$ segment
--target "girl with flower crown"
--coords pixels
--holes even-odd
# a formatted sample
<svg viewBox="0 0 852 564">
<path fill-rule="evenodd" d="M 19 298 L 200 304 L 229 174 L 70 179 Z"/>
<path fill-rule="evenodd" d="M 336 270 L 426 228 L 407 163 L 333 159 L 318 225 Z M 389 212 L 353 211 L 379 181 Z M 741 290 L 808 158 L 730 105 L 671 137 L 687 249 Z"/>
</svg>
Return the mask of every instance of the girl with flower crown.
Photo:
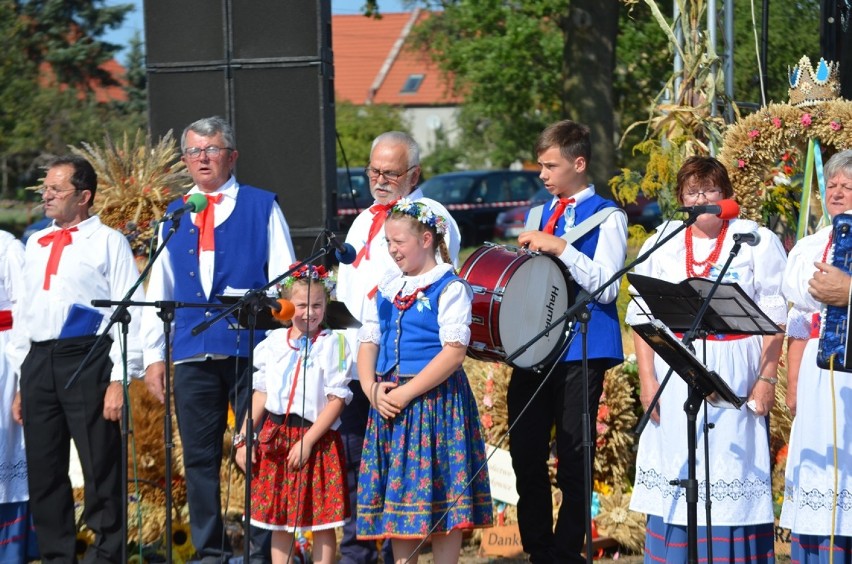
<svg viewBox="0 0 852 564">
<path fill-rule="evenodd" d="M 294 551 L 294 534 L 298 531 L 313 531 L 313 562 L 329 564 L 335 561 L 336 547 L 335 527 L 342 526 L 349 515 L 349 501 L 344 473 L 343 446 L 337 429 L 341 412 L 352 395 L 348 387 L 352 358 L 342 334 L 322 328 L 326 307 L 334 282 L 323 267 L 304 266 L 283 281 L 281 294 L 292 302 L 295 309 L 291 327 L 276 329 L 256 347 L 254 355 L 254 392 L 252 400 L 252 417 L 256 420 L 266 417 L 251 454 L 255 471 L 252 483 L 252 525 L 272 531 L 272 563 L 279 564 L 292 561 L 289 557 Z M 237 465 L 246 469 L 245 424 L 235 439 Z"/>
<path fill-rule="evenodd" d="M 369 313 L 359 333 L 358 377 L 371 406 L 359 477 L 356 531 L 359 539 L 391 539 L 395 562 L 417 562 L 418 547 L 430 535 L 435 563 L 457 563 L 461 548 L 463 530 L 492 525 L 492 509 L 484 448 L 475 401 L 462 366 L 470 336 L 472 291 L 453 271 L 448 259 L 445 264 L 436 264 L 436 250 L 445 254 L 446 221 L 423 203 L 401 198 L 390 211 L 384 227 L 389 251 L 401 272 L 390 273 L 379 283 L 373 312 Z"/>
</svg>

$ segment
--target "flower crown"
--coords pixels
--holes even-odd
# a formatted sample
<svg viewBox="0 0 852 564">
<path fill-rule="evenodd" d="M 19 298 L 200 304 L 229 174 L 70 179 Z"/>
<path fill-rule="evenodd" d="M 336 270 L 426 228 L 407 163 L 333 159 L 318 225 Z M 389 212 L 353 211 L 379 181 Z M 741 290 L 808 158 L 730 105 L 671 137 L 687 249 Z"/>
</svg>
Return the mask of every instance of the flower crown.
<svg viewBox="0 0 852 564">
<path fill-rule="evenodd" d="M 425 203 L 415 202 L 407 198 L 400 198 L 393 206 L 389 212 L 389 214 L 396 212 L 411 216 L 420 222 L 434 228 L 438 234 L 446 234 L 448 230 L 447 221 L 444 217 L 436 214 Z"/>
<path fill-rule="evenodd" d="M 324 266 L 303 265 L 282 280 L 280 286 L 290 289 L 297 280 L 303 280 L 321 282 L 328 294 L 331 294 L 334 290 L 336 285 L 336 281 L 333 273 L 329 273 Z"/>
</svg>

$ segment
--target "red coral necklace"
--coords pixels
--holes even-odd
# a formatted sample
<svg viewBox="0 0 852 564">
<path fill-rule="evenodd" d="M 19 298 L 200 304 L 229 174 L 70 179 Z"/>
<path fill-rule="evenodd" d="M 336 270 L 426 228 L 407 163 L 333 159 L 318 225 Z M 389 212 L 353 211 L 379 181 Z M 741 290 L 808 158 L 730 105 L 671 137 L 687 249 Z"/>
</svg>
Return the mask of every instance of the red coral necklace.
<svg viewBox="0 0 852 564">
<path fill-rule="evenodd" d="M 417 299 L 418 295 L 428 289 L 432 285 L 431 284 L 418 288 L 408 296 L 403 297 L 401 294 L 402 290 L 393 298 L 393 303 L 396 308 L 402 311 L 409 309 Z"/>
<path fill-rule="evenodd" d="M 685 237 L 686 257 L 686 277 L 700 277 L 704 278 L 708 277 L 713 266 L 718 260 L 722 250 L 723 242 L 729 226 L 729 221 L 725 221 L 716 239 L 713 249 L 707 258 L 702 261 L 695 261 L 693 250 L 693 227 L 691 226 L 687 229 Z M 703 270 L 696 270 L 696 266 L 702 269 Z"/>
</svg>

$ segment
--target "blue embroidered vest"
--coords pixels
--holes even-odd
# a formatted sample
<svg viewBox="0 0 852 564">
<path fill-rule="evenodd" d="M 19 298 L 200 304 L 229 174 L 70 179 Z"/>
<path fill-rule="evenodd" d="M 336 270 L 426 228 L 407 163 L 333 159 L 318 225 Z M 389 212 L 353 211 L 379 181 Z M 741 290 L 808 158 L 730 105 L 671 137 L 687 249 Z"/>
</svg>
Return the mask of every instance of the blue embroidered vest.
<svg viewBox="0 0 852 564">
<path fill-rule="evenodd" d="M 452 272 L 448 272 L 422 292 L 425 299 L 416 301 L 408 310 L 399 310 L 394 304 L 379 293 L 377 303 L 381 333 L 376 373 L 385 374 L 398 366 L 400 374 L 413 376 L 417 374 L 441 351 L 442 347 L 439 336 L 438 315 L 438 300 L 445 287 L 450 283 L 460 278 Z"/>
<path fill-rule="evenodd" d="M 593 302 L 589 307 L 591 317 L 588 326 L 588 358 L 593 359 L 610 359 L 612 367 L 623 361 L 623 353 L 620 326 L 615 300 L 608 304 Z M 575 217 L 574 225 L 578 225 L 583 221 L 604 208 L 616 207 L 615 203 L 596 194 L 574 207 Z M 596 251 L 600 229 L 596 228 L 572 243 L 575 248 L 589 258 L 593 258 Z M 577 335 L 561 361 L 582 361 L 582 348 L 581 335 Z M 554 210 L 545 205 L 542 211 L 540 230 L 545 226 Z M 555 235 L 560 236 L 565 233 L 565 221 L 563 216 L 556 224 Z M 582 289 L 574 282 L 573 287 L 576 296 Z"/>
<path fill-rule="evenodd" d="M 195 225 L 185 216 L 167 246 L 175 280 L 174 299 L 179 302 L 219 304 L 216 295 L 221 295 L 227 286 L 238 289 L 259 288 L 268 282 L 267 265 L 269 244 L 268 237 L 268 222 L 276 197 L 273 193 L 246 185 L 240 185 L 234 210 L 228 218 L 215 229 L 215 256 L 213 281 L 210 298 L 206 297 L 198 276 L 198 257 L 199 233 Z M 249 341 L 248 330 L 229 330 L 229 320 L 224 318 L 196 336 L 191 335 L 192 328 L 218 314 L 222 310 L 192 307 L 176 309 L 173 348 L 173 360 L 181 360 L 201 354 L 212 354 L 244 357 L 248 355 Z M 167 207 L 170 213 L 184 204 L 180 198 Z M 264 337 L 264 331 L 255 331 L 255 339 L 258 344 Z M 173 225 L 167 221 L 163 226 L 166 233 Z"/>
</svg>

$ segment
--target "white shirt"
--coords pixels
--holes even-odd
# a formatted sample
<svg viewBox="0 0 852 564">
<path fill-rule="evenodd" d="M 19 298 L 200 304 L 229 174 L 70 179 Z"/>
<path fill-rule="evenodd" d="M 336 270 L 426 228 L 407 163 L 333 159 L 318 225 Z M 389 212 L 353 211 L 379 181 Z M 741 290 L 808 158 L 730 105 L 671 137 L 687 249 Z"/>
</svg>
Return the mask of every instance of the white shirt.
<svg viewBox="0 0 852 564">
<path fill-rule="evenodd" d="M 104 225 L 96 215 L 76 224 L 78 231 L 72 234 L 72 243 L 64 248 L 56 274 L 52 276 L 49 290 L 43 290 L 45 271 L 52 245 L 42 246 L 37 240 L 57 229 L 55 223 L 31 236 L 27 241 L 24 275 L 26 302 L 18 305 L 13 314 L 21 332 L 7 350 L 17 374 L 29 350 L 30 343 L 57 339 L 73 303 L 90 307 L 93 299 L 121 301 L 140 275 L 129 244 L 123 234 Z M 140 377 L 142 372 L 139 331 L 142 307 L 133 306 L 128 309 L 132 318 L 128 333 L 128 374 L 132 377 Z M 112 331 L 113 343 L 109 353 L 113 364 L 111 381 L 120 381 L 123 377 L 120 324 L 116 324 Z M 101 308 L 104 314 L 98 333 L 103 332 L 114 309 Z M 143 301 L 144 294 L 140 284 L 131 297 L 135 301 Z"/>
<path fill-rule="evenodd" d="M 345 339 L 341 340 L 336 331 L 323 330 L 308 350 L 307 372 L 304 365 L 305 353 L 304 341 L 300 339 L 289 340 L 289 328 L 273 330 L 255 349 L 254 362 L 255 369 L 253 389 L 267 394 L 265 408 L 268 412 L 282 415 L 286 414 L 297 364 L 299 368 L 290 413 L 298 415 L 311 422 L 315 422 L 320 412 L 328 405 L 328 395 L 343 398 L 347 404 L 353 396 L 348 386 L 351 376 L 352 357 Z M 340 423 L 338 418 L 330 428 L 337 429 Z"/>
<path fill-rule="evenodd" d="M 267 227 L 269 245 L 268 262 L 268 277 L 272 279 L 286 271 L 295 260 L 289 227 L 278 204 L 272 206 Z M 142 319 L 142 336 L 144 348 L 144 367 L 164 359 L 165 343 L 162 320 L 158 317 L 156 308 L 145 308 Z M 151 269 L 147 291 L 147 300 L 152 301 L 164 301 L 173 300 L 175 280 L 168 249 L 166 247 Z M 229 218 L 235 207 L 240 186 L 232 175 L 227 182 L 212 193 L 223 194 L 222 200 L 216 207 L 213 226 L 219 226 Z M 204 251 L 199 254 L 199 279 L 206 296 L 210 296 L 215 265 L 215 251 Z M 203 193 L 198 187 L 194 186 L 187 194 Z M 196 214 L 192 212 L 190 220 L 194 223 Z M 159 235 L 162 242 L 163 233 L 161 225 Z M 250 244 L 250 238 L 246 238 L 246 244 Z"/>
<path fill-rule="evenodd" d="M 11 407 L 18 388 L 18 380 L 11 366 L 9 355 L 3 355 L 0 359 L 0 417 L 0 469 L 0 503 L 10 503 L 28 500 L 27 473 L 23 433 L 23 427 L 12 419 Z M 4 231 L 0 231 L 0 310 L 12 310 L 16 303 L 20 303 L 23 296 L 24 247 L 14 236 Z M 13 329 L 0 332 L 0 346 L 5 346 L 11 339 L 13 333 L 20 330 L 13 319 Z"/>
<path fill-rule="evenodd" d="M 568 243 L 558 259 L 565 264 L 569 272 L 578 285 L 588 292 L 595 292 L 619 270 L 623 268 L 626 255 L 627 222 L 625 213 L 611 213 L 601 224 L 594 256 L 590 258 Z M 617 298 L 620 288 L 619 283 L 612 283 L 597 297 L 596 302 L 609 304 Z M 576 206 L 595 194 L 594 186 L 590 185 L 573 196 Z M 549 205 L 551 209 L 559 201 L 555 196 Z M 566 228 L 566 235 L 570 232 L 570 228 Z"/>
<path fill-rule="evenodd" d="M 365 255 L 358 266 L 341 264 L 338 271 L 337 299 L 343 302 L 354 317 L 363 322 L 369 302 L 368 294 L 373 290 L 388 272 L 399 273 L 399 268 L 390 256 L 383 228 L 370 243 L 369 258 Z M 422 189 L 417 188 L 406 198 L 427 204 L 435 214 L 446 217 L 448 226 L 448 235 L 447 242 L 449 254 L 454 266 L 457 266 L 461 237 L 457 224 L 445 207 L 435 200 L 423 197 Z M 358 253 L 365 246 L 374 214 L 368 209 L 361 212 L 355 219 L 346 236 L 346 242 L 351 244 Z M 443 261 L 438 257 L 438 263 Z"/>
</svg>

